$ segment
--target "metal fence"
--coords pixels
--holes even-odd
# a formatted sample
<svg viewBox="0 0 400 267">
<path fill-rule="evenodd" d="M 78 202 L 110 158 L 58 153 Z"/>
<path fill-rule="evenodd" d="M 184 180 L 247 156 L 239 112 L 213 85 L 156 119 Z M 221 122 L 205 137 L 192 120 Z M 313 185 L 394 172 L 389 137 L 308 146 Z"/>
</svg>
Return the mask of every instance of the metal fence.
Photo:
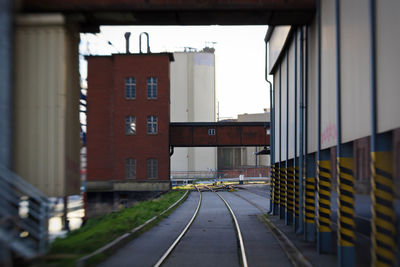
<svg viewBox="0 0 400 267">
<path fill-rule="evenodd" d="M 48 226 L 49 210 L 50 204 L 48 198 L 37 189 L 9 170 L 5 166 L 0 166 L 0 194 L 3 198 L 0 202 L 0 247 L 7 249 L 26 259 L 35 257 L 46 252 L 48 241 Z"/>
</svg>

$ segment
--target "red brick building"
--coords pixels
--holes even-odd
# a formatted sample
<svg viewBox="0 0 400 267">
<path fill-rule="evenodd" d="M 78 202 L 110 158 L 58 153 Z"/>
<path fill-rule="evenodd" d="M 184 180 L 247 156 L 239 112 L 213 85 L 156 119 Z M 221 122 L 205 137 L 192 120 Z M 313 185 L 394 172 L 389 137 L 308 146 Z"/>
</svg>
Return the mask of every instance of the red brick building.
<svg viewBox="0 0 400 267">
<path fill-rule="evenodd" d="M 169 170 L 170 166 L 169 144 L 170 102 L 170 63 L 173 59 L 173 55 L 168 53 L 159 54 L 116 54 L 109 56 L 88 56 L 88 99 L 87 122 L 87 209 L 86 217 L 96 215 L 98 210 L 105 212 L 109 211 L 114 207 L 131 201 L 149 197 L 162 191 L 170 190 Z"/>
</svg>

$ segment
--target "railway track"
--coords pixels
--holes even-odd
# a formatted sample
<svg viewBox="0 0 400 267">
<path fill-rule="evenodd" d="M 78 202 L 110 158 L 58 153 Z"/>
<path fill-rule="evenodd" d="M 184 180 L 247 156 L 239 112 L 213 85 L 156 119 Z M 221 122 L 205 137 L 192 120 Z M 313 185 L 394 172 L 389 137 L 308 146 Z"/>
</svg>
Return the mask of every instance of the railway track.
<svg viewBox="0 0 400 267">
<path fill-rule="evenodd" d="M 162 265 L 172 253 L 183 237 L 187 232 L 193 223 L 199 212 L 203 199 L 202 194 L 202 190 L 196 186 L 196 188 L 199 193 L 199 201 L 196 209 L 192 217 L 186 226 L 175 240 L 171 245 L 165 252 L 157 262 L 154 266 L 158 267 Z M 206 186 L 205 188 L 210 191 L 215 193 L 221 200 L 224 204 L 228 210 L 231 216 L 235 226 L 236 236 L 239 244 L 240 252 L 240 261 L 241 259 L 240 265 L 244 267 L 248 267 L 245 247 L 242 235 L 238 221 L 232 209 L 226 200 L 217 192 L 210 188 Z"/>
</svg>

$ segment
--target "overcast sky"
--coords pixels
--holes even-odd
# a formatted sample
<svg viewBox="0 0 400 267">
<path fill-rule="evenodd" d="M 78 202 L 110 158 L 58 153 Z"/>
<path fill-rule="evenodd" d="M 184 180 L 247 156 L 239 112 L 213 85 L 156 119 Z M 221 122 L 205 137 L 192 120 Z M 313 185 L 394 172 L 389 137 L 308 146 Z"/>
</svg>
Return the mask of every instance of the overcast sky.
<svg viewBox="0 0 400 267">
<path fill-rule="evenodd" d="M 264 39 L 268 26 L 117 26 L 103 26 L 99 34 L 81 34 L 81 40 L 80 51 L 81 55 L 94 54 L 104 55 L 112 53 L 125 52 L 125 43 L 124 32 L 131 32 L 131 52 L 138 53 L 139 34 L 144 31 L 149 33 L 151 52 L 166 52 L 183 51 L 184 47 L 191 47 L 200 50 L 213 43 L 216 50 L 216 88 L 220 109 L 220 118 L 236 118 L 238 114 L 249 113 L 262 113 L 263 109 L 269 107 L 269 88 L 264 80 L 265 60 L 265 46 Z M 87 64 L 81 59 L 81 76 L 86 79 Z"/>
</svg>

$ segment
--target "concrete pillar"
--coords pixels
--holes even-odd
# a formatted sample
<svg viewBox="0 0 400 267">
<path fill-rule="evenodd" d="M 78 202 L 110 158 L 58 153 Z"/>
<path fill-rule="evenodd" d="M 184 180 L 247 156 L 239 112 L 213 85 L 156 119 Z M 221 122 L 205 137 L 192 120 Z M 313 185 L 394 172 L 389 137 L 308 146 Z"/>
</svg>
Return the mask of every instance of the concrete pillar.
<svg viewBox="0 0 400 267">
<path fill-rule="evenodd" d="M 332 253 L 332 240 L 331 217 L 331 180 L 330 153 L 329 149 L 324 150 L 320 151 L 320 157 L 318 160 L 318 167 L 317 171 L 318 187 L 317 186 L 318 194 L 318 219 L 317 242 L 318 253 Z"/>
<path fill-rule="evenodd" d="M 350 267 L 355 266 L 355 229 L 356 227 L 354 219 L 355 214 L 354 205 L 354 196 L 355 192 L 354 185 L 354 176 L 353 171 L 354 167 L 353 150 L 353 144 L 351 143 L 341 144 L 341 157 L 337 159 L 338 201 L 338 266 L 345 267 Z"/>
<path fill-rule="evenodd" d="M 372 202 L 372 215 L 373 215 L 371 224 L 372 228 L 371 236 L 372 248 L 371 255 L 372 259 L 371 266 L 397 266 L 396 261 L 396 216 L 394 208 L 394 200 L 393 165 L 393 157 L 392 132 L 376 135 L 376 151 L 371 151 L 371 175 L 372 189 L 371 194 Z"/>
<path fill-rule="evenodd" d="M 316 165 L 315 158 L 315 154 L 308 154 L 306 159 L 307 161 L 307 172 L 305 191 L 305 241 L 315 241 L 315 230 L 314 232 L 315 226 L 315 169 Z"/>
</svg>

